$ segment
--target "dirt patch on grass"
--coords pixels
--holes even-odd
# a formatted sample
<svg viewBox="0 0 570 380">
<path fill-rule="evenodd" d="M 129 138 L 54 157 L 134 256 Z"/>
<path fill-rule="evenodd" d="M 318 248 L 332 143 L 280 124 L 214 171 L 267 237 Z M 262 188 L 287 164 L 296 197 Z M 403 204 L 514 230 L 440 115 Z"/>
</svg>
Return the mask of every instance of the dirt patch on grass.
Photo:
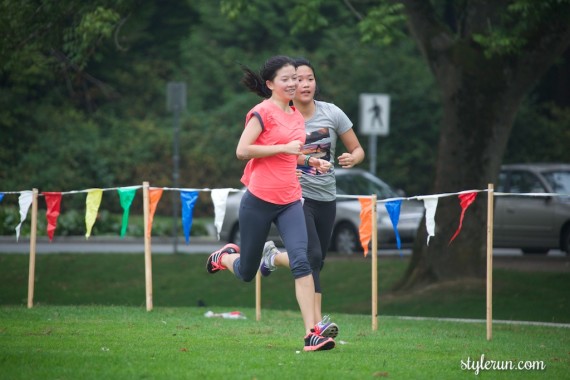
<svg viewBox="0 0 570 380">
<path fill-rule="evenodd" d="M 532 256 L 527 255 L 523 256 L 493 257 L 493 269 L 508 269 L 529 272 L 547 272 L 570 273 L 570 256 L 560 257 L 538 256 Z"/>
<path fill-rule="evenodd" d="M 508 269 L 529 272 L 549 272 L 570 273 L 570 256 L 524 255 L 520 256 L 493 256 L 493 265 L 494 269 Z M 347 256 L 334 254 L 327 256 L 326 260 L 341 260 L 352 261 L 363 260 L 363 257 L 359 255 L 353 255 Z M 400 257 L 396 255 L 394 256 L 380 256 L 378 260 L 409 260 L 410 256 Z M 369 257 L 364 260 L 370 260 Z"/>
<path fill-rule="evenodd" d="M 382 297 L 385 301 L 394 300 L 399 300 L 399 301 L 413 298 L 419 296 L 426 295 L 439 294 L 443 297 L 447 296 L 454 297 L 458 294 L 464 294 L 474 290 L 477 291 L 485 289 L 486 284 L 485 279 L 467 278 L 466 279 L 462 279 L 439 282 L 405 291 L 391 291 L 383 294 Z"/>
</svg>

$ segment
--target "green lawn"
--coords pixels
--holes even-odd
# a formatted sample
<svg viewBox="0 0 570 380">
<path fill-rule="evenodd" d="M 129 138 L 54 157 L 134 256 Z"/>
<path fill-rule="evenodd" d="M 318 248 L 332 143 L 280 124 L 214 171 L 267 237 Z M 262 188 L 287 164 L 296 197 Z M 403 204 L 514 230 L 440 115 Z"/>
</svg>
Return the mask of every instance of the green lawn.
<svg viewBox="0 0 570 380">
<path fill-rule="evenodd" d="M 263 311 L 261 321 L 255 321 L 255 311 L 250 308 L 241 308 L 248 320 L 228 320 L 204 317 L 202 307 L 161 307 L 149 312 L 140 307 L 110 306 L 41 306 L 29 309 L 19 306 L 1 306 L 0 311 L 0 356 L 1 378 L 10 379 L 362 379 L 371 378 L 420 379 L 444 379 L 473 378 L 482 357 L 486 370 L 479 369 L 481 378 L 567 379 L 570 368 L 570 332 L 563 328 L 508 325 L 495 326 L 493 341 L 485 340 L 485 323 L 468 323 L 401 320 L 395 317 L 380 316 L 378 331 L 372 331 L 368 316 L 337 313 L 335 319 L 341 327 L 336 349 L 330 351 L 307 353 L 302 351 L 302 324 L 298 312 L 269 310 Z M 498 363 L 503 366 L 507 363 L 545 366 L 543 370 L 492 370 Z"/>
<path fill-rule="evenodd" d="M 145 307 L 144 256 L 137 254 L 62 254 L 37 255 L 34 304 L 41 305 L 117 305 Z M 153 307 L 190 307 L 204 304 L 208 307 L 232 308 L 255 307 L 255 283 L 243 284 L 226 272 L 209 275 L 205 269 L 206 255 L 153 255 Z M 486 307 L 484 281 L 465 281 L 446 284 L 407 294 L 391 294 L 390 289 L 406 268 L 408 258 L 380 257 L 378 262 L 379 274 L 379 297 L 378 310 L 381 315 L 415 316 L 484 319 Z M 493 277 L 493 319 L 570 323 L 570 273 L 520 272 L 496 268 Z M 371 271 L 369 258 L 352 257 L 328 260 L 322 275 L 324 294 L 323 310 L 327 313 L 371 314 Z M 6 255 L 0 255 L 0 305 L 26 305 L 29 258 L 25 255 Z M 280 269 L 262 281 L 262 309 L 285 310 L 298 310 L 290 271 Z"/>
<path fill-rule="evenodd" d="M 494 323 L 492 341 L 487 341 L 485 322 L 470 323 L 450 321 L 401 319 L 398 315 L 432 317 L 485 318 L 485 289 L 483 281 L 468 281 L 434 287 L 429 290 L 401 295 L 390 294 L 389 289 L 406 267 L 407 259 L 379 258 L 379 307 L 378 330 L 372 331 L 370 311 L 370 260 L 360 257 L 330 260 L 324 272 L 325 309 L 341 327 L 336 349 L 324 352 L 306 353 L 302 351 L 304 330 L 293 294 L 293 282 L 288 271 L 278 270 L 262 282 L 262 319 L 255 321 L 254 284 L 242 284 L 226 272 L 208 276 L 204 267 L 206 255 L 157 255 L 153 256 L 154 308 L 150 313 L 145 310 L 144 259 L 142 254 L 62 254 L 37 256 L 35 307 L 26 309 L 28 262 L 27 255 L 0 255 L 0 379 L 364 379 L 368 378 L 433 379 L 482 378 L 567 379 L 570 368 L 570 328 L 560 327 Z M 565 273 L 535 273 L 495 270 L 494 318 L 570 323 L 568 287 L 570 276 Z M 206 310 L 217 312 L 240 310 L 248 317 L 245 321 L 204 317 Z M 498 370 L 511 364 L 515 369 Z M 517 369 L 524 364 L 532 369 Z"/>
</svg>

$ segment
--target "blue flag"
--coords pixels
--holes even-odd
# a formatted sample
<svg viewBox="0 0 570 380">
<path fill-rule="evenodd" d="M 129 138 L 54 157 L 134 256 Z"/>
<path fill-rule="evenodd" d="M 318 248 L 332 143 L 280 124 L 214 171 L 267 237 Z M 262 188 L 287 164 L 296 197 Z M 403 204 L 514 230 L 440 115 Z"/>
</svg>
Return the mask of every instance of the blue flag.
<svg viewBox="0 0 570 380">
<path fill-rule="evenodd" d="M 185 235 L 186 243 L 189 244 L 190 238 L 190 234 L 193 218 L 193 209 L 198 197 L 199 192 L 195 191 L 182 191 L 180 195 L 181 199 L 182 207 L 182 220 L 183 230 Z"/>
<path fill-rule="evenodd" d="M 396 200 L 390 201 L 385 203 L 385 207 L 390 217 L 396 237 L 397 244 L 397 248 L 401 250 L 401 242 L 399 234 L 397 227 L 399 220 L 400 215 L 400 211 L 402 200 Z"/>
</svg>

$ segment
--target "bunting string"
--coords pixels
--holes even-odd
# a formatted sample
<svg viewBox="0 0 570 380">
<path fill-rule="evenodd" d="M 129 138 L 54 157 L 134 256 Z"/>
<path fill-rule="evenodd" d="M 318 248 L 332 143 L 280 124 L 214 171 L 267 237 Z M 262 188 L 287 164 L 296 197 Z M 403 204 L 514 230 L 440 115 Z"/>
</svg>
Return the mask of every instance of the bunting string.
<svg viewBox="0 0 570 380">
<path fill-rule="evenodd" d="M 57 192 L 42 192 L 37 195 L 45 197 L 47 212 L 46 211 L 48 237 L 52 240 L 56 229 L 56 225 L 60 210 L 61 198 L 64 195 L 87 193 L 85 222 L 86 226 L 86 239 L 90 236 L 92 228 L 96 220 L 102 197 L 102 193 L 106 191 L 117 191 L 123 211 L 123 215 L 120 236 L 124 237 L 126 233 L 130 207 L 135 196 L 137 190 L 142 188 L 141 184 L 133 186 L 105 188 L 95 188 Z M 189 244 L 193 210 L 198 198 L 198 192 L 210 192 L 215 212 L 215 226 L 218 239 L 225 214 L 226 203 L 229 193 L 245 191 L 243 189 L 227 188 L 217 189 L 199 188 L 150 187 L 150 213 L 148 223 L 148 231 L 150 235 L 154 213 L 164 191 L 179 191 L 182 205 L 181 215 L 186 243 Z M 435 236 L 435 214 L 439 198 L 457 196 L 461 207 L 459 226 L 450 240 L 449 245 L 458 236 L 462 227 L 463 219 L 468 208 L 475 200 L 478 193 L 490 191 L 486 189 L 475 189 L 451 193 L 380 199 L 375 202 L 384 204 L 392 223 L 397 243 L 397 249 L 401 247 L 399 234 L 397 229 L 400 213 L 400 206 L 403 201 L 419 200 L 423 202 L 426 214 L 427 245 L 431 238 Z M 371 195 L 350 195 L 338 194 L 336 198 L 357 199 L 361 202 L 361 224 L 359 230 L 362 245 L 366 256 L 370 234 L 371 223 L 368 224 Z M 17 241 L 19 238 L 21 225 L 25 220 L 32 201 L 32 191 L 28 190 L 21 191 L 0 191 L 0 204 L 6 195 L 19 194 L 20 222 L 15 228 Z M 570 197 L 570 194 L 546 193 L 511 193 L 493 192 L 494 196 L 541 197 L 551 197 L 555 196 Z"/>
</svg>

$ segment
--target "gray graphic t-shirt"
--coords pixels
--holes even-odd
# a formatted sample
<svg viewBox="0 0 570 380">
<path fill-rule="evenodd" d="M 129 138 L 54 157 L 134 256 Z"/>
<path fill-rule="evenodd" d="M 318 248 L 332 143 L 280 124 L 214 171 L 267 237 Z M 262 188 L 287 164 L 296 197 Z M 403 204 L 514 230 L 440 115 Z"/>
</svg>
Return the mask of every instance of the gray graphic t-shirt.
<svg viewBox="0 0 570 380">
<path fill-rule="evenodd" d="M 321 201 L 331 201 L 336 199 L 336 183 L 334 173 L 334 167 L 336 143 L 339 136 L 351 129 L 353 124 L 344 112 L 334 104 L 315 100 L 316 109 L 312 118 L 305 121 L 306 137 L 306 142 L 302 149 L 303 154 L 329 161 L 333 166 L 330 171 L 326 173 L 322 173 L 318 171 L 313 167 L 301 165 L 297 168 L 303 171 L 300 181 L 303 193 L 303 197 Z"/>
</svg>

